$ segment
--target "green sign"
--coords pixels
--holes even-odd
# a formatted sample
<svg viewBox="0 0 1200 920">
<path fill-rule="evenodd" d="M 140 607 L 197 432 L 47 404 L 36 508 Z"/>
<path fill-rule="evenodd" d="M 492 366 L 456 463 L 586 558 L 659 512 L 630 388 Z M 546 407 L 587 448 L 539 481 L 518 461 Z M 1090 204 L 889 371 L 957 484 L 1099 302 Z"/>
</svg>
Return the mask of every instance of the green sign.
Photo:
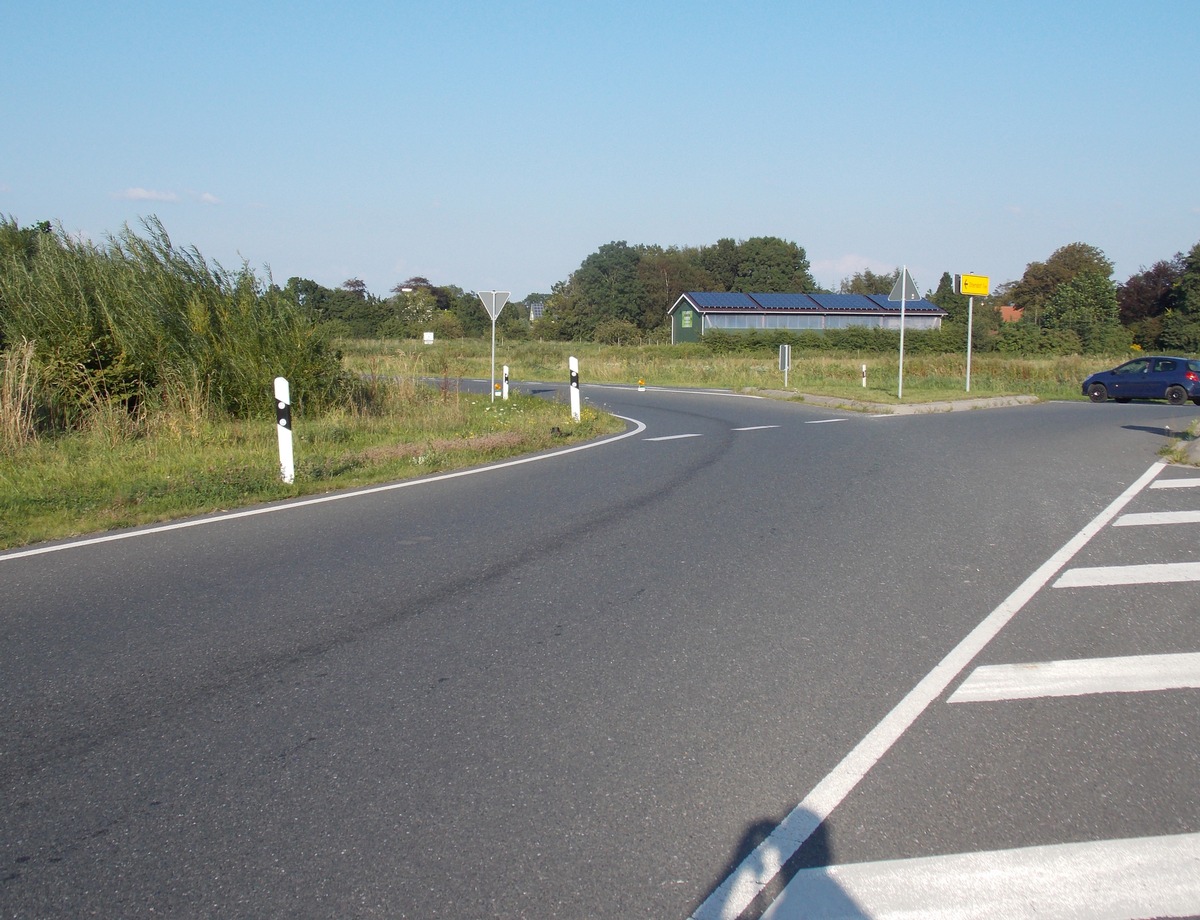
<svg viewBox="0 0 1200 920">
<path fill-rule="evenodd" d="M 689 310 L 684 310 L 681 314 L 681 327 L 689 329 L 693 327 L 693 311 Z"/>
</svg>

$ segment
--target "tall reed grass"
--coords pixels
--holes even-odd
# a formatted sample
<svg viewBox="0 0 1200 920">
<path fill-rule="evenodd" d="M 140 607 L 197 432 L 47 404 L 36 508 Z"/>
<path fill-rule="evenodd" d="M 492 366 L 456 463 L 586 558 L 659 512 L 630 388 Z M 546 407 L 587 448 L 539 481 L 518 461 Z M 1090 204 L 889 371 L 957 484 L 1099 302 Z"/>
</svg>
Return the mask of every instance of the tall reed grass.
<svg viewBox="0 0 1200 920">
<path fill-rule="evenodd" d="M 195 248 L 176 247 L 156 218 L 145 221 L 143 236 L 127 228 L 98 245 L 60 232 L 31 235 L 8 218 L 0 220 L 0 343 L 32 342 L 37 391 L 51 424 L 68 429 L 86 424 L 89 416 L 119 405 L 132 411 L 146 401 L 191 399 L 238 417 L 268 409 L 272 401 L 271 380 L 281 375 L 291 380 L 299 413 L 331 404 L 345 384 L 338 355 L 311 316 L 273 284 L 261 282 L 246 265 L 233 272 L 208 262 Z"/>
</svg>

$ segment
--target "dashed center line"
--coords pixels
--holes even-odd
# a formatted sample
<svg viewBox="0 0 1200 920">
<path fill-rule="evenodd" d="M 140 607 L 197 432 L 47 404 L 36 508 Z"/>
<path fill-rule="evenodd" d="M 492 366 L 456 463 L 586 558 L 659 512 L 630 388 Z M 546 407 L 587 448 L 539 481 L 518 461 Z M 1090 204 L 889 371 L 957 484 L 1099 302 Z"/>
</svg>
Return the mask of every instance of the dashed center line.
<svg viewBox="0 0 1200 920">
<path fill-rule="evenodd" d="M 645 441 L 657 442 L 691 438 L 702 437 L 702 435 L 698 433 L 688 433 L 683 434 L 645 438 Z"/>
<path fill-rule="evenodd" d="M 758 426 L 741 427 L 732 429 L 733 431 L 740 432 L 756 431 L 761 430 L 776 429 L 780 427 L 779 425 L 762 425 Z"/>
</svg>

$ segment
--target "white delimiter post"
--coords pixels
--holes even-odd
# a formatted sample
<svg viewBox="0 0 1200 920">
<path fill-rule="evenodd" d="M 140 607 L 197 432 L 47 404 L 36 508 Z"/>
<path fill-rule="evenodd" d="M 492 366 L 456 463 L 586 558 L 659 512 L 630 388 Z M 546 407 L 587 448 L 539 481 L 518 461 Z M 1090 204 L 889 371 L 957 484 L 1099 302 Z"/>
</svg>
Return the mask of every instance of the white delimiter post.
<svg viewBox="0 0 1200 920">
<path fill-rule="evenodd" d="M 509 377 L 510 371 L 508 365 L 503 365 L 502 397 L 506 402 L 509 398 Z"/>
<path fill-rule="evenodd" d="M 579 381 L 579 363 L 577 357 L 571 356 L 569 360 L 570 386 L 570 402 L 572 418 L 577 422 L 581 420 L 581 411 Z"/>
<path fill-rule="evenodd" d="M 282 481 L 289 484 L 294 483 L 294 465 L 290 389 L 289 381 L 281 376 L 274 379 L 274 390 L 277 413 L 277 429 L 280 459 L 280 468 Z"/>
</svg>

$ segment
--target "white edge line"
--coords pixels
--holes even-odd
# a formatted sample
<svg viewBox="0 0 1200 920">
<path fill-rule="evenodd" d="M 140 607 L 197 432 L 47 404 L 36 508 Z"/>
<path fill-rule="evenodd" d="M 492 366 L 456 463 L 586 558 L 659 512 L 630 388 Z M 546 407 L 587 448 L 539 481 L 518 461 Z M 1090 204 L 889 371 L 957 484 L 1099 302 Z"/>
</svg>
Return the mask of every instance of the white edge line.
<svg viewBox="0 0 1200 920">
<path fill-rule="evenodd" d="M 1168 465 L 1157 461 L 1105 509 L 1036 570 L 937 664 L 773 830 L 693 913 L 691 920 L 736 920 L 794 854 L 913 723 L 1017 613 L 1115 516 Z"/>
<path fill-rule="evenodd" d="M 646 424 L 636 419 L 615 415 L 636 426 L 631 430 L 615 436 L 547 453 L 542 453 L 493 464 L 355 490 L 320 496 L 234 512 L 221 513 L 216 515 L 141 529 L 76 540 L 70 542 L 0 554 L 0 563 L 17 559 L 145 536 L 295 509 L 411 487 L 430 484 L 559 457 L 576 452 L 606 445 L 634 436 L 646 430 Z"/>
</svg>

